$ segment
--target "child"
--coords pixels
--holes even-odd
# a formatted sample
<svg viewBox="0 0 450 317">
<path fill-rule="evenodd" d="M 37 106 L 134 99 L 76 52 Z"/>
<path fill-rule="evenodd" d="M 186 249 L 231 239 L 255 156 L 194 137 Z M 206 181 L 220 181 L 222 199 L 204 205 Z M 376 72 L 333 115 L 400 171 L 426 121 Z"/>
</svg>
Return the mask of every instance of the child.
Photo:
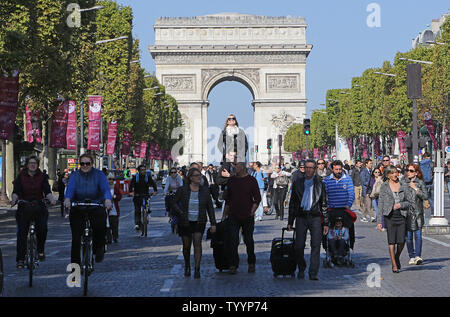
<svg viewBox="0 0 450 317">
<path fill-rule="evenodd" d="M 345 247 L 348 242 L 349 238 L 349 232 L 347 228 L 343 227 L 343 218 L 338 216 L 335 220 L 334 228 L 330 229 L 327 236 L 329 250 L 333 257 L 337 259 L 337 263 L 338 265 L 342 264 L 342 257 L 344 257 L 346 252 Z"/>
</svg>

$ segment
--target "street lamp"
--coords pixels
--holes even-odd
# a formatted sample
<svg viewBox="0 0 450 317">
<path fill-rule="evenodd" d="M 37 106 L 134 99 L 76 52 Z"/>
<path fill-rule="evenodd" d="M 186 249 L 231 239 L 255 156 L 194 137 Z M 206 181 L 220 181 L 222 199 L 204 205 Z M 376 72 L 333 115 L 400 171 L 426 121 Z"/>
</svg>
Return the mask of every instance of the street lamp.
<svg viewBox="0 0 450 317">
<path fill-rule="evenodd" d="M 430 41 L 426 41 L 427 44 L 443 45 L 445 45 L 445 43 L 443 42 Z"/>
<path fill-rule="evenodd" d="M 415 62 L 419 63 L 432 65 L 433 63 L 433 62 L 418 60 L 411 59 L 405 58 L 399 58 L 399 60 L 403 60 L 408 61 Z"/>
<path fill-rule="evenodd" d="M 137 60 L 133 60 L 135 61 L 130 61 L 130 64 L 134 63 L 138 63 L 141 61 Z M 144 78 L 145 78 L 145 77 L 144 76 Z"/>
<path fill-rule="evenodd" d="M 116 41 L 123 39 L 128 39 L 128 36 L 122 36 L 120 37 L 111 39 L 96 41 L 95 44 L 99 44 L 111 42 Z"/>
<path fill-rule="evenodd" d="M 103 6 L 93 6 L 95 7 L 84 9 L 79 9 L 76 11 L 80 12 L 84 12 L 88 11 L 95 10 L 103 9 L 105 7 Z"/>
<path fill-rule="evenodd" d="M 156 87 L 149 88 L 145 88 L 142 90 L 147 90 L 160 89 L 160 87 L 158 86 L 154 86 Z"/>
<path fill-rule="evenodd" d="M 373 73 L 378 74 L 392 77 L 396 77 L 398 75 L 387 73 L 379 72 L 375 72 Z"/>
</svg>

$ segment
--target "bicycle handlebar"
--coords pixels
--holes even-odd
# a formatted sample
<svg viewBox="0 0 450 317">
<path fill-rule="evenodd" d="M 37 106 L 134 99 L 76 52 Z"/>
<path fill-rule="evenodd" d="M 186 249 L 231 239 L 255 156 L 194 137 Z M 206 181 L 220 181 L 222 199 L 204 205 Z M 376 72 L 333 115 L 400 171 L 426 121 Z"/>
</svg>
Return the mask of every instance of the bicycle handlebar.
<svg viewBox="0 0 450 317">
<path fill-rule="evenodd" d="M 100 203 L 82 202 L 72 202 L 71 205 L 73 207 L 104 207 L 104 204 Z"/>
<path fill-rule="evenodd" d="M 15 202 L 15 204 L 10 207 L 14 207 L 17 204 L 22 203 L 29 204 L 33 202 L 34 201 L 30 201 L 19 199 Z M 44 199 L 35 200 L 35 201 L 42 202 L 46 204 L 49 204 L 50 202 L 50 200 L 46 198 L 42 198 Z"/>
</svg>

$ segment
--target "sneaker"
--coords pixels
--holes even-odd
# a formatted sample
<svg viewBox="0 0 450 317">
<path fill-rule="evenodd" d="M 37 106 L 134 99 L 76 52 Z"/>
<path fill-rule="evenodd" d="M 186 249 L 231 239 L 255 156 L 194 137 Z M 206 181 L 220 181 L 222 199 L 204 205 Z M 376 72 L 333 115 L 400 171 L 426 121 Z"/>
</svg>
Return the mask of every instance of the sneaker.
<svg viewBox="0 0 450 317">
<path fill-rule="evenodd" d="M 416 263 L 416 259 L 414 258 L 410 258 L 409 262 L 407 263 L 410 265 L 415 265 Z"/>
<path fill-rule="evenodd" d="M 417 265 L 421 265 L 423 263 L 423 259 L 420 257 L 416 257 L 415 260 L 415 264 Z"/>
<path fill-rule="evenodd" d="M 362 222 L 368 223 L 367 222 L 369 221 L 364 217 L 363 217 L 359 220 Z"/>
<path fill-rule="evenodd" d="M 140 231 L 140 226 L 139 225 L 135 225 L 135 229 L 136 231 Z"/>
<path fill-rule="evenodd" d="M 318 275 L 312 274 L 309 275 L 309 280 L 313 280 L 317 281 L 320 279 L 316 276 Z"/>
<path fill-rule="evenodd" d="M 371 222 L 376 222 L 376 218 L 375 217 L 371 217 Z"/>
<path fill-rule="evenodd" d="M 16 264 L 17 269 L 24 269 L 25 265 L 25 262 L 21 260 L 20 260 L 18 261 L 17 262 L 17 266 Z"/>
<path fill-rule="evenodd" d="M 45 261 L 45 254 L 43 253 L 39 253 L 38 256 L 39 261 Z"/>
</svg>

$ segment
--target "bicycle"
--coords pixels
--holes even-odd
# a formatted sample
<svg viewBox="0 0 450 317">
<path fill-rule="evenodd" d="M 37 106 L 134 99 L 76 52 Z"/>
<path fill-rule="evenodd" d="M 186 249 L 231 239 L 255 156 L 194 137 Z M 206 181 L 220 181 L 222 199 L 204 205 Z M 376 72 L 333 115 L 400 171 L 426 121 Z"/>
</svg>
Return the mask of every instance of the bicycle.
<svg viewBox="0 0 450 317">
<path fill-rule="evenodd" d="M 171 226 L 172 232 L 174 234 L 178 232 L 178 217 L 174 214 L 172 209 L 170 207 L 170 202 L 169 205 L 169 222 Z M 175 193 L 175 191 L 168 191 L 170 192 L 166 194 L 168 198 L 169 202 L 173 199 L 174 199 Z"/>
<path fill-rule="evenodd" d="M 39 265 L 40 261 L 39 262 L 39 257 L 37 249 L 37 239 L 35 218 L 35 214 L 31 215 L 29 229 L 28 227 L 27 242 L 25 264 L 29 271 L 29 287 L 32 287 L 33 283 L 33 279 L 34 271 Z M 34 204 L 39 204 L 42 202 L 45 204 L 49 203 L 47 199 L 43 199 L 38 201 L 32 201 L 32 202 L 24 200 L 18 200 L 17 203 L 19 204 L 21 203 L 25 205 L 29 205 L 31 204 L 34 208 Z"/>
<path fill-rule="evenodd" d="M 150 209 L 149 202 L 150 196 L 149 194 L 147 195 L 136 195 L 136 197 L 140 197 L 142 198 L 141 211 L 141 237 L 147 237 L 148 233 L 148 228 L 149 216 L 151 212 Z"/>
<path fill-rule="evenodd" d="M 77 212 L 81 212 L 83 216 L 83 224 L 81 240 L 81 272 L 84 278 L 83 289 L 83 293 L 85 297 L 87 295 L 88 287 L 88 279 L 91 274 L 94 270 L 93 247 L 93 239 L 92 226 L 89 217 L 89 210 L 99 208 L 104 208 L 104 204 L 96 203 L 92 203 L 88 200 L 82 202 L 73 202 L 70 206 L 77 208 Z"/>
</svg>

